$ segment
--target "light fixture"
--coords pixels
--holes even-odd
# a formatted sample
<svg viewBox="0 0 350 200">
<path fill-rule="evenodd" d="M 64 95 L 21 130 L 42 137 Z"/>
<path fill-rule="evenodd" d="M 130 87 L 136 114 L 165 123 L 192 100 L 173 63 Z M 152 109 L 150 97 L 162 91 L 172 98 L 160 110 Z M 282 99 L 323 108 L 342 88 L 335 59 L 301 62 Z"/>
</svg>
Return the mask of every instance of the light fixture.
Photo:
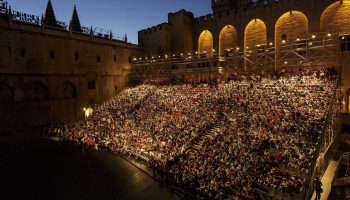
<svg viewBox="0 0 350 200">
<path fill-rule="evenodd" d="M 268 44 L 271 46 L 274 44 L 271 42 Z"/>
<path fill-rule="evenodd" d="M 315 37 L 316 39 L 316 35 L 312 35 L 313 40 Z"/>
<path fill-rule="evenodd" d="M 287 42 L 284 40 L 282 40 L 283 45 L 285 43 Z"/>
<path fill-rule="evenodd" d="M 300 41 L 300 38 L 297 38 L 296 41 Z"/>
<path fill-rule="evenodd" d="M 241 49 L 239 47 L 235 48 L 237 49 L 237 51 Z"/>
<path fill-rule="evenodd" d="M 331 33 L 328 33 L 327 36 L 330 37 L 332 36 Z"/>
</svg>

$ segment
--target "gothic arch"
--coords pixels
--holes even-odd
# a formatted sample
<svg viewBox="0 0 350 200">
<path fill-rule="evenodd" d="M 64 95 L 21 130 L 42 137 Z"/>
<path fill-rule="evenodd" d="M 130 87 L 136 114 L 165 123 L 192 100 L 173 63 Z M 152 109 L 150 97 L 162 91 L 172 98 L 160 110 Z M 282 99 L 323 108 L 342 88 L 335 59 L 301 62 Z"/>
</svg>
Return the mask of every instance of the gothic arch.
<svg viewBox="0 0 350 200">
<path fill-rule="evenodd" d="M 29 101 L 42 101 L 49 100 L 49 91 L 46 85 L 39 81 L 32 81 L 25 84 L 22 91 L 22 96 L 21 100 L 26 102 Z"/>
<path fill-rule="evenodd" d="M 211 32 L 207 30 L 203 30 L 198 39 L 198 53 L 200 57 L 207 57 L 212 58 L 213 56 L 213 36 Z"/>
<path fill-rule="evenodd" d="M 338 1 L 332 4 L 325 9 L 321 16 L 320 21 L 320 29 L 322 32 L 326 32 L 330 31 L 339 33 L 340 34 L 349 34 L 350 32 L 350 0 L 343 0 L 343 2 Z"/>
<path fill-rule="evenodd" d="M 245 53 L 250 50 L 254 48 L 255 48 L 256 45 L 266 45 L 267 41 L 266 25 L 265 24 L 262 20 L 256 18 L 256 19 L 251 20 L 247 25 L 245 29 L 244 36 L 244 51 Z"/>
<path fill-rule="evenodd" d="M 0 103 L 11 102 L 15 101 L 14 100 L 14 93 L 12 89 L 8 84 L 0 82 Z"/>
<path fill-rule="evenodd" d="M 58 99 L 73 99 L 77 97 L 77 92 L 76 88 L 73 83 L 69 82 L 70 81 L 66 81 L 64 82 L 58 86 L 55 92 L 55 98 Z"/>
<path fill-rule="evenodd" d="M 230 51 L 234 51 L 237 45 L 237 32 L 235 28 L 231 25 L 227 25 L 222 28 L 222 29 L 219 36 L 219 55 L 221 56 L 225 56 L 225 52 Z"/>
</svg>

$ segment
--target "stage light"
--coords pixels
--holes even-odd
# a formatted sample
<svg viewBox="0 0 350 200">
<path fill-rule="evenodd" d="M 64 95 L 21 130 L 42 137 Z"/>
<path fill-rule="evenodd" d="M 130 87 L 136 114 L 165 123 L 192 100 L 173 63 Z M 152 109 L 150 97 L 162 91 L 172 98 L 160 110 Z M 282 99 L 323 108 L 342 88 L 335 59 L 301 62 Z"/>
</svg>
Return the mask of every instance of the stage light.
<svg viewBox="0 0 350 200">
<path fill-rule="evenodd" d="M 328 33 L 327 36 L 330 37 L 332 36 L 331 33 Z"/>
<path fill-rule="evenodd" d="M 284 40 L 282 40 L 283 45 L 285 43 L 287 42 Z"/>
<path fill-rule="evenodd" d="M 315 39 L 316 37 L 316 35 L 312 35 L 312 38 Z"/>
<path fill-rule="evenodd" d="M 195 53 L 196 54 L 198 54 L 197 50 Z"/>
<path fill-rule="evenodd" d="M 300 38 L 297 38 L 296 41 L 300 41 Z"/>
<path fill-rule="evenodd" d="M 271 46 L 274 44 L 271 42 L 268 44 Z"/>
<path fill-rule="evenodd" d="M 239 47 L 236 48 L 238 52 L 240 49 Z"/>
</svg>

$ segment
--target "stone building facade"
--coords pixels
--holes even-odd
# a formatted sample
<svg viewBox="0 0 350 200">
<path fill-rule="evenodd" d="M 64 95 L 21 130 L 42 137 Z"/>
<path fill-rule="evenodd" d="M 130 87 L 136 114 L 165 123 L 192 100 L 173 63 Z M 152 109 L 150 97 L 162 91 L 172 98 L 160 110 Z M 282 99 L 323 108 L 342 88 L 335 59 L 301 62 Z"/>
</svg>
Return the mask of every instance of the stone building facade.
<svg viewBox="0 0 350 200">
<path fill-rule="evenodd" d="M 149 28 L 139 31 L 139 44 L 145 48 L 146 56 L 164 55 L 165 54 L 170 55 L 177 53 L 183 55 L 194 53 L 201 55 L 206 58 L 213 58 L 215 53 L 219 56 L 230 55 L 225 53 L 230 52 L 234 53 L 239 51 L 244 55 L 249 56 L 254 49 L 265 47 L 274 47 L 275 59 L 281 58 L 280 51 L 281 46 L 308 37 L 316 37 L 320 33 L 339 36 L 339 40 L 340 50 L 339 57 L 342 67 L 342 82 L 344 101 L 344 111 L 350 112 L 350 16 L 350 0 L 258 0 L 254 1 L 250 0 L 211 0 L 213 13 L 204 16 L 194 17 L 192 13 L 184 10 L 174 13 L 168 14 L 168 22 Z M 156 42 L 151 43 L 158 40 L 165 41 L 164 43 Z"/>
<path fill-rule="evenodd" d="M 94 28 L 87 29 L 80 26 L 77 10 L 74 8 L 71 22 L 68 28 L 56 21 L 50 0 L 45 14 L 42 18 L 22 13 L 12 11 L 4 1 L 0 1 L 0 89 L 0 135 L 10 132 L 14 132 L 53 123 L 73 122 L 83 117 L 83 108 L 102 103 L 126 87 L 129 75 L 131 58 L 143 54 L 141 46 L 131 44 L 119 39 L 115 39 L 110 32 L 106 34 L 94 32 Z"/>
</svg>

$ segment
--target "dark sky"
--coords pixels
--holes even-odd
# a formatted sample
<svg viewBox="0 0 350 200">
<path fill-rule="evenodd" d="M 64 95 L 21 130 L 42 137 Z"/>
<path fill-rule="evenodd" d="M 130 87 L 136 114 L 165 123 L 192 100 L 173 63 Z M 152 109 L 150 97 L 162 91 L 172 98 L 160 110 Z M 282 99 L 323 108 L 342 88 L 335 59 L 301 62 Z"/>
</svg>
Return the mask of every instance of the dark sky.
<svg viewBox="0 0 350 200">
<path fill-rule="evenodd" d="M 175 12 L 183 8 L 194 13 L 195 16 L 199 16 L 211 13 L 211 0 L 52 0 L 53 6 L 57 20 L 62 21 L 69 22 L 72 14 L 73 5 L 76 4 L 80 19 L 81 25 L 98 27 L 110 30 L 121 35 L 127 34 L 130 42 L 137 43 L 137 32 L 142 29 L 165 22 L 167 22 L 167 13 L 171 12 Z M 11 6 L 12 10 L 25 12 L 30 14 L 41 15 L 45 11 L 47 0 L 6 0 Z"/>
</svg>

